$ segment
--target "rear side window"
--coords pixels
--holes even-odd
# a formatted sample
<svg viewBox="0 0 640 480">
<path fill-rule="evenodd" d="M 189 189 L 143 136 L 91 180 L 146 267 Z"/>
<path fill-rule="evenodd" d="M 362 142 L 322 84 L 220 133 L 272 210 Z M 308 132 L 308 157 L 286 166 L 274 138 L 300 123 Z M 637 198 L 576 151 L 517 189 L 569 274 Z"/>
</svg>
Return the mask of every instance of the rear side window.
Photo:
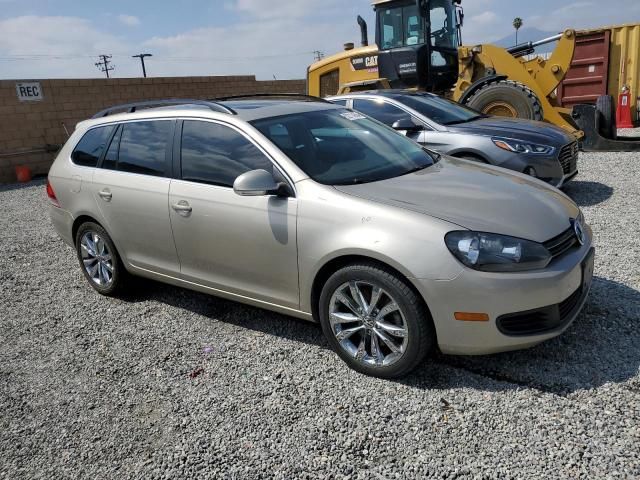
<svg viewBox="0 0 640 480">
<path fill-rule="evenodd" d="M 271 161 L 257 147 L 241 134 L 229 127 L 209 122 L 197 121 L 184 121 L 183 127 L 181 157 L 182 179 L 184 180 L 226 187 L 232 187 L 236 178 L 246 172 L 257 169 L 263 169 L 273 174 L 274 170 Z"/>
<path fill-rule="evenodd" d="M 111 126 L 105 126 L 92 129 L 85 134 L 75 148 L 71 156 L 73 162 L 77 165 L 89 167 L 95 167 L 99 159 L 106 147 L 106 145 L 115 127 Z"/>
<path fill-rule="evenodd" d="M 148 121 L 122 124 L 116 167 L 118 171 L 157 176 L 165 176 L 167 163 L 166 157 L 173 121 Z"/>
<path fill-rule="evenodd" d="M 385 124 L 390 126 L 401 118 L 405 117 L 409 115 L 399 108 L 386 102 L 370 100 L 358 99 L 353 101 L 353 109 L 357 110 Z"/>
</svg>

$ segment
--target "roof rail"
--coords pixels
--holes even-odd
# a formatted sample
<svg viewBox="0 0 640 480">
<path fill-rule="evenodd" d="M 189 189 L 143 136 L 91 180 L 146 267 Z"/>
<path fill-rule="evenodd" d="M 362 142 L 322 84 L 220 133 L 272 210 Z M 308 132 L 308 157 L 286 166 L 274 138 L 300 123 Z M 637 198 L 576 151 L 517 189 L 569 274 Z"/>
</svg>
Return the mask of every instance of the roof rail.
<svg viewBox="0 0 640 480">
<path fill-rule="evenodd" d="M 303 94 L 293 93 L 256 93 L 254 94 L 238 95 L 222 97 L 217 98 L 212 100 L 217 101 L 223 101 L 247 98 L 287 98 L 319 102 L 327 103 L 331 103 L 325 99 L 313 96 Z"/>
<path fill-rule="evenodd" d="M 161 100 L 154 100 L 137 102 L 113 106 L 103 110 L 95 114 L 91 119 L 106 117 L 113 114 L 124 110 L 128 113 L 133 113 L 140 109 L 177 105 L 196 105 L 209 108 L 213 111 L 235 115 L 236 111 L 215 101 L 209 100 L 187 99 L 165 99 Z"/>
</svg>

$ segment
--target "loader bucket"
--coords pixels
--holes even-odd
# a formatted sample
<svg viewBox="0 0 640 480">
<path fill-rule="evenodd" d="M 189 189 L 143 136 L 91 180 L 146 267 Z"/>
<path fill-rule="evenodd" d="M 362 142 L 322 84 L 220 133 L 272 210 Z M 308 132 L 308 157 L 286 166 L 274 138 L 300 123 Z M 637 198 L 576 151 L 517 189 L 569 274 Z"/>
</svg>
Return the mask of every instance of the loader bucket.
<svg viewBox="0 0 640 480">
<path fill-rule="evenodd" d="M 601 117 L 595 105 L 584 104 L 574 106 L 572 114 L 573 119 L 577 125 L 585 134 L 580 143 L 581 150 L 588 152 L 629 152 L 640 151 L 640 137 L 618 137 L 618 139 L 612 139 L 604 137 L 601 132 Z"/>
</svg>

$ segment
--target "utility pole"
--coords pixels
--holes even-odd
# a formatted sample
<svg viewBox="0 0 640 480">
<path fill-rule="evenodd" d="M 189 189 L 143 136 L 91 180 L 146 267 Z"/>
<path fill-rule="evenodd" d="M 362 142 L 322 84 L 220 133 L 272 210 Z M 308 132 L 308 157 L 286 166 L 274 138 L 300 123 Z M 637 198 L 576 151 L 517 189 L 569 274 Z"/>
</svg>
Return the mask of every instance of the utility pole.
<svg viewBox="0 0 640 480">
<path fill-rule="evenodd" d="M 142 65 L 143 75 L 145 79 L 147 76 L 146 71 L 144 58 L 153 56 L 152 54 L 146 53 L 142 53 L 137 55 L 132 56 L 132 58 L 140 58 L 140 60 Z"/>
<path fill-rule="evenodd" d="M 104 55 L 104 54 L 99 56 L 101 60 L 100 62 L 95 63 L 96 67 L 100 70 L 105 73 L 107 78 L 110 78 L 109 72 L 115 69 L 115 66 L 108 66 L 111 62 L 112 55 Z"/>
<path fill-rule="evenodd" d="M 316 61 L 319 61 L 323 59 L 325 55 L 322 51 L 316 50 L 314 51 L 313 51 L 315 58 Z"/>
</svg>

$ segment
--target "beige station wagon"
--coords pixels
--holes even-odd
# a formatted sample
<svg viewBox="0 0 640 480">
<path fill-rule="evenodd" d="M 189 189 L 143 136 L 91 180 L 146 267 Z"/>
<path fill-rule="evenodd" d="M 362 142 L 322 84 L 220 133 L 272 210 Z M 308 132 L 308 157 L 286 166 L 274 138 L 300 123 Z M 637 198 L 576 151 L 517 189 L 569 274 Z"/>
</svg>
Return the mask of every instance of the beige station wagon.
<svg viewBox="0 0 640 480">
<path fill-rule="evenodd" d="M 435 347 L 448 354 L 485 354 L 528 347 L 561 334 L 577 316 L 588 296 L 593 272 L 592 234 L 576 204 L 557 189 L 519 173 L 434 153 L 362 114 L 320 100 L 290 96 L 259 96 L 221 101 L 174 100 L 114 107 L 79 125 L 52 165 L 47 185 L 52 222 L 62 238 L 76 250 L 82 271 L 93 288 L 105 296 L 125 292 L 130 275 L 146 277 L 320 323 L 333 349 L 351 367 L 365 374 L 388 378 L 402 376 L 415 368 Z"/>
</svg>

